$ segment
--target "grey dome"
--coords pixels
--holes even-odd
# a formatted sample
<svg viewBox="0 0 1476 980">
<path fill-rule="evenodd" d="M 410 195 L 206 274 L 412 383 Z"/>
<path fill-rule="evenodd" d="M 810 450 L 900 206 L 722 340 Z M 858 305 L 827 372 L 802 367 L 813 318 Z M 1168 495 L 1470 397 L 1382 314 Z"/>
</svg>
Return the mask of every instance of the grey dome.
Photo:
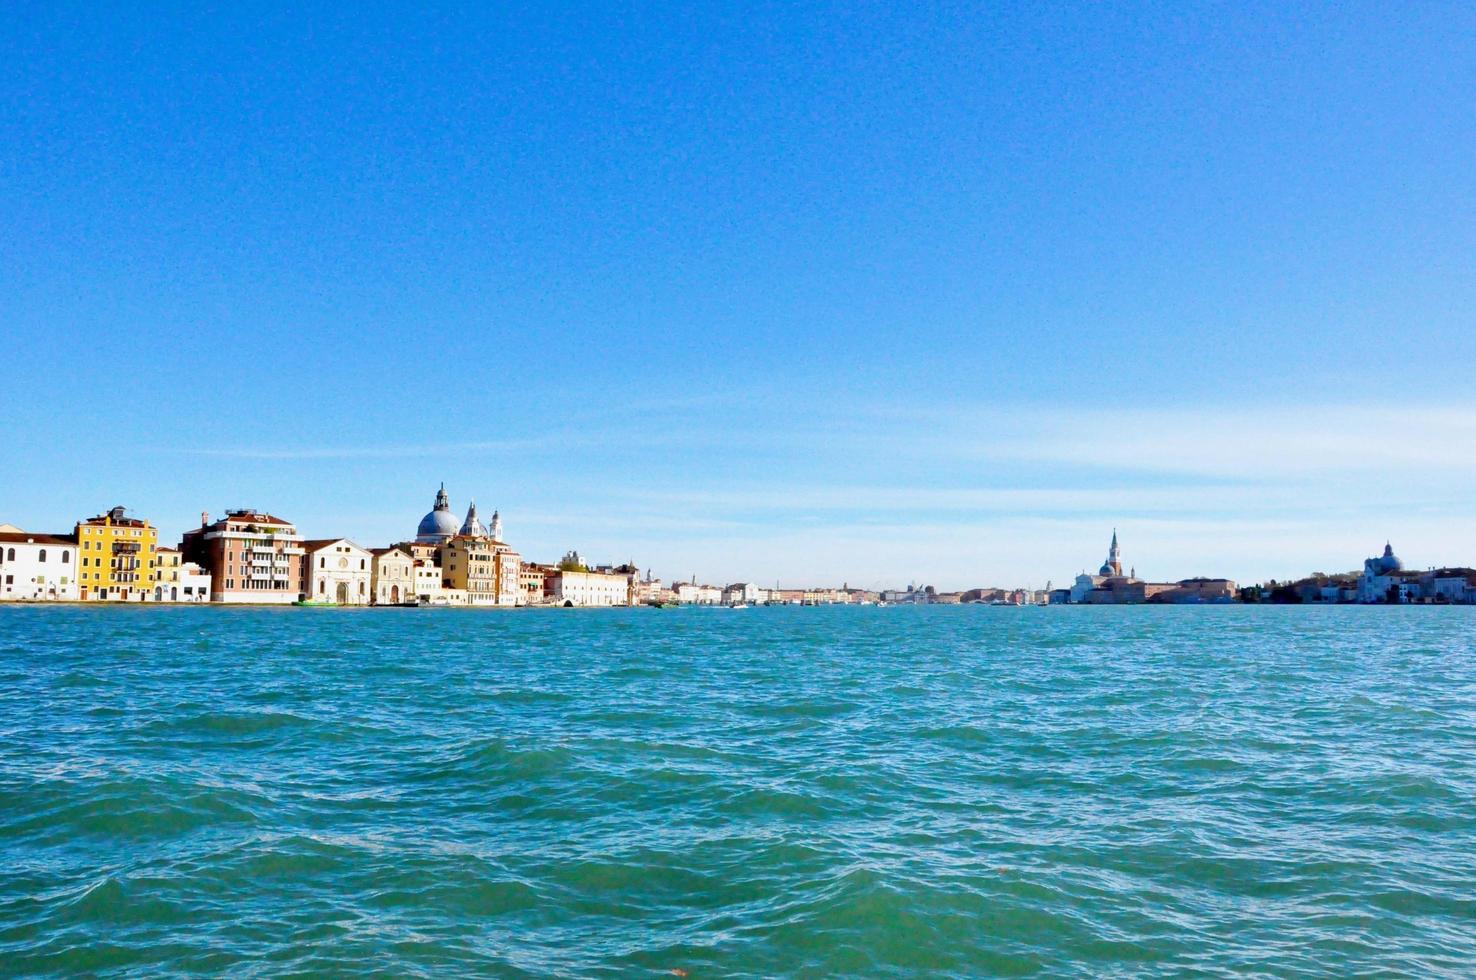
<svg viewBox="0 0 1476 980">
<path fill-rule="evenodd" d="M 440 543 L 457 535 L 460 523 L 450 509 L 449 500 L 442 484 L 436 498 L 433 510 L 425 515 L 418 525 L 416 538 L 417 542 L 428 543 Z"/>
<path fill-rule="evenodd" d="M 1401 572 L 1403 568 L 1402 563 L 1393 552 L 1391 544 L 1386 542 L 1386 547 L 1380 560 L 1381 566 L 1386 573 Z"/>
</svg>

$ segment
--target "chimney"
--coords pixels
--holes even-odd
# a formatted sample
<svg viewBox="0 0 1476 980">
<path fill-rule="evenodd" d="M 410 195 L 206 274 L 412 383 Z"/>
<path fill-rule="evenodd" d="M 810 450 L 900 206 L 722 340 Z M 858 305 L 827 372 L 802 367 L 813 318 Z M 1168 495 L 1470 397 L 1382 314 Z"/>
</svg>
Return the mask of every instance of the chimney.
<svg viewBox="0 0 1476 980">
<path fill-rule="evenodd" d="M 208 512 L 202 511 L 201 514 L 201 527 L 205 527 L 208 526 L 209 520 Z"/>
</svg>

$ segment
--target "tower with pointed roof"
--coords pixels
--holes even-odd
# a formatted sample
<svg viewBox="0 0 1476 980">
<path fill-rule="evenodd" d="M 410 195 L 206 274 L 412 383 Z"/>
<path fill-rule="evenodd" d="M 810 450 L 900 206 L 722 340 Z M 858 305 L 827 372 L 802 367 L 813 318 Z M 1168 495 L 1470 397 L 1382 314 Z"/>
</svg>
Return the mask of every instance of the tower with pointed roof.
<svg viewBox="0 0 1476 980">
<path fill-rule="evenodd" d="M 471 537 L 487 537 L 486 531 L 477 515 L 475 502 L 471 501 L 465 521 L 459 531 L 460 535 Z"/>
<path fill-rule="evenodd" d="M 1103 576 L 1118 577 L 1122 576 L 1122 566 L 1116 529 L 1114 528 L 1108 556 L 1106 561 L 1099 571 L 1099 575 Z"/>
<path fill-rule="evenodd" d="M 491 536 L 494 541 L 502 542 L 503 527 L 499 512 L 495 509 L 491 523 Z"/>
</svg>

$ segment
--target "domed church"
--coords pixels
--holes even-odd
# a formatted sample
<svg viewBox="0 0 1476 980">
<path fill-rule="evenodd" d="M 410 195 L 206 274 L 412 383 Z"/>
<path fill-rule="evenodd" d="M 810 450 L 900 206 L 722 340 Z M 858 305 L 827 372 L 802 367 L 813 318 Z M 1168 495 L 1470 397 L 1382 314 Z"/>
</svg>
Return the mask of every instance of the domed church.
<svg viewBox="0 0 1476 980">
<path fill-rule="evenodd" d="M 457 536 L 462 524 L 451 511 L 448 497 L 443 482 L 436 496 L 433 509 L 419 523 L 416 536 L 416 543 L 433 544 L 442 544 Z"/>
</svg>

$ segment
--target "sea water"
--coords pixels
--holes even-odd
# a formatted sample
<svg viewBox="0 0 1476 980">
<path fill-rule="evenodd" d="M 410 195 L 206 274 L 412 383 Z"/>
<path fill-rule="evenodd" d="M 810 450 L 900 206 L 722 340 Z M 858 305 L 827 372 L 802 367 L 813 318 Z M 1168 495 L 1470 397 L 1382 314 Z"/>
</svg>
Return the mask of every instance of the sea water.
<svg viewBox="0 0 1476 980">
<path fill-rule="evenodd" d="M 800 608 L 518 611 L 38 607 L 0 609 L 0 974 L 159 973 L 630 976 L 1469 974 L 1476 969 L 1476 608 Z"/>
</svg>

